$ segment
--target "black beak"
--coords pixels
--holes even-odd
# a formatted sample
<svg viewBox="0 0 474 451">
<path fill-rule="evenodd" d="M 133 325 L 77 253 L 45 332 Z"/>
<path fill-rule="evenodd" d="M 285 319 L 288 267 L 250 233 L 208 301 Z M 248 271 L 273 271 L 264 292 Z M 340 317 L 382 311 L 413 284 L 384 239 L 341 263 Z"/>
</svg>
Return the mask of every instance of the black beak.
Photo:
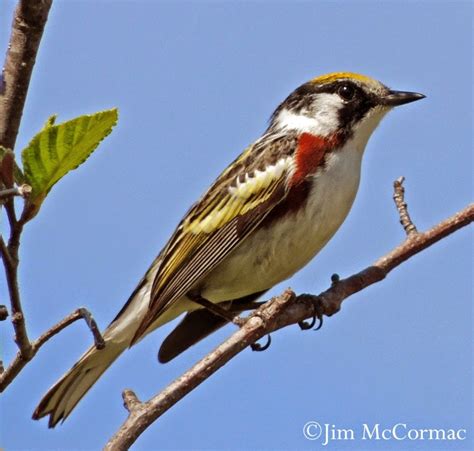
<svg viewBox="0 0 474 451">
<path fill-rule="evenodd" d="M 380 104 L 386 106 L 393 107 L 405 104 L 419 100 L 425 98 L 426 96 L 422 94 L 414 92 L 395 91 L 391 90 L 386 95 L 382 96 L 380 100 Z"/>
</svg>

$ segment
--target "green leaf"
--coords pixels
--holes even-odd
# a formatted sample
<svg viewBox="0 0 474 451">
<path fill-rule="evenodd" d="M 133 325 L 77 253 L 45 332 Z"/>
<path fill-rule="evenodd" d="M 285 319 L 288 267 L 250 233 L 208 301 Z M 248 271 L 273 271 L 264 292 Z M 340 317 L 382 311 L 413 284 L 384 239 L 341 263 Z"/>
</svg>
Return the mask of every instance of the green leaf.
<svg viewBox="0 0 474 451">
<path fill-rule="evenodd" d="M 13 172 L 14 180 L 17 185 L 21 185 L 26 183 L 25 177 L 22 171 L 19 167 L 14 160 L 14 153 L 9 149 L 7 149 L 0 145 L 0 176 L 2 179 L 5 177 L 3 165 L 4 158 L 8 153 L 8 158 L 12 158 L 14 163 L 13 168 Z"/>
<path fill-rule="evenodd" d="M 26 183 L 32 187 L 32 191 L 29 197 L 26 215 L 29 220 L 36 214 L 48 193 L 55 184 L 70 171 L 82 164 L 92 153 L 117 123 L 118 115 L 117 108 L 89 115 L 84 115 L 58 125 L 54 125 L 56 116 L 51 116 L 47 121 L 42 129 L 22 152 L 22 160 Z"/>
</svg>

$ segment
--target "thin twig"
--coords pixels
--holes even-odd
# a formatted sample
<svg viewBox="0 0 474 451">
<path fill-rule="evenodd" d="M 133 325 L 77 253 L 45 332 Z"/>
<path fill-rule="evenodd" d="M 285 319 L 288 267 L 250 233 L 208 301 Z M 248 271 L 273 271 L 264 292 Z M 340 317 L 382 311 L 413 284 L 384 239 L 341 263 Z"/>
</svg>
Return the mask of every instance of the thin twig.
<svg viewBox="0 0 474 451">
<path fill-rule="evenodd" d="M 0 254 L 2 258 L 5 270 L 11 305 L 12 322 L 15 332 L 15 340 L 20 350 L 22 357 L 27 360 L 30 360 L 32 353 L 32 347 L 28 337 L 25 320 L 21 304 L 17 275 L 18 263 L 18 258 L 17 256 L 18 248 L 6 246 L 2 237 L 0 235 Z M 15 252 L 14 256 L 11 252 Z"/>
<path fill-rule="evenodd" d="M 92 315 L 87 309 L 82 307 L 78 309 L 69 315 L 52 327 L 38 338 L 33 344 L 35 350 L 39 349 L 43 344 L 55 335 L 71 324 L 80 319 L 84 319 L 94 338 L 95 347 L 99 350 L 105 348 L 105 342 Z"/>
<path fill-rule="evenodd" d="M 6 189 L 0 191 L 0 200 L 1 200 L 17 196 L 20 196 L 20 193 L 17 187 L 15 187 Z"/>
<path fill-rule="evenodd" d="M 403 227 L 407 236 L 412 237 L 418 233 L 417 229 L 410 217 L 408 212 L 408 208 L 404 198 L 405 188 L 404 190 L 403 183 L 405 178 L 402 176 L 393 182 L 394 190 L 393 199 L 395 203 L 398 213 L 399 213 L 400 223 Z"/>
<path fill-rule="evenodd" d="M 45 25 L 47 20 L 52 0 L 20 0 L 14 14 L 10 40 L 2 73 L 0 91 L 0 145 L 7 149 L 13 150 L 15 145 L 33 68 Z M 12 322 L 15 332 L 15 340 L 19 348 L 19 354 L 22 359 L 30 360 L 34 354 L 32 345 L 28 338 L 24 314 L 21 303 L 18 282 L 19 247 L 21 234 L 23 229 L 23 222 L 17 220 L 14 203 L 13 196 L 9 196 L 5 204 L 5 208 L 10 226 L 10 235 L 7 247 L 0 237 L 0 252 L 3 260 L 10 298 Z"/>
<path fill-rule="evenodd" d="M 32 189 L 31 186 L 27 185 L 28 184 L 23 184 L 23 185 L 16 187 L 5 189 L 0 191 L 0 200 L 18 196 L 25 198 L 26 197 L 30 194 Z"/>
<path fill-rule="evenodd" d="M 15 211 L 13 198 L 8 198 L 5 204 L 5 209 L 7 213 L 7 217 L 9 222 L 10 230 L 12 230 L 16 227 L 17 221 L 16 213 Z"/>
<path fill-rule="evenodd" d="M 3 236 L 0 235 L 0 256 L 2 259 L 4 263 L 4 265 L 12 266 L 14 264 L 11 257 L 10 252 L 3 239 Z"/>
<path fill-rule="evenodd" d="M 102 350 L 105 346 L 105 342 L 98 328 L 96 323 L 91 314 L 86 308 L 80 308 L 75 311 L 53 326 L 32 343 L 31 344 L 31 354 L 28 359 L 24 357 L 21 352 L 18 352 L 15 358 L 4 372 L 0 376 L 0 392 L 3 392 L 5 389 L 14 379 L 26 365 L 36 354 L 38 351 L 46 342 L 71 324 L 80 319 L 84 319 L 93 335 L 96 348 Z"/>
<path fill-rule="evenodd" d="M 274 310 L 274 306 L 286 299 L 288 292 L 265 304 L 251 316 L 244 326 L 218 347 L 149 401 L 141 403 L 131 410 L 127 419 L 106 445 L 104 449 L 109 451 L 127 450 L 145 430 L 159 417 L 236 355 L 252 343 L 269 333 L 286 326 L 298 323 L 314 315 L 315 302 L 325 315 L 329 316 L 339 311 L 342 303 L 348 297 L 372 284 L 383 280 L 390 271 L 409 258 L 450 234 L 474 221 L 474 205 L 470 205 L 453 216 L 440 223 L 428 231 L 406 240 L 390 252 L 362 271 L 350 277 L 333 282 L 331 287 L 318 296 L 304 295 L 298 296 L 282 310 Z"/>
<path fill-rule="evenodd" d="M 133 391 L 129 389 L 125 389 L 122 394 L 122 397 L 124 402 L 124 406 L 128 412 L 136 411 L 138 409 L 143 406 L 143 403 L 138 399 L 137 395 Z"/>
</svg>

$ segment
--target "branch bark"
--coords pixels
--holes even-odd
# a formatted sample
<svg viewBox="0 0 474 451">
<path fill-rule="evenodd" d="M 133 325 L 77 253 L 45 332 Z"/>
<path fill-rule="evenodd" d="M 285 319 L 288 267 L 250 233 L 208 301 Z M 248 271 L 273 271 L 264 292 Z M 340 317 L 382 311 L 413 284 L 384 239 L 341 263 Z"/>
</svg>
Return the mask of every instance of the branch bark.
<svg viewBox="0 0 474 451">
<path fill-rule="evenodd" d="M 398 197 L 395 201 L 401 222 L 407 234 L 406 240 L 371 265 L 359 272 L 345 279 L 338 280 L 334 277 L 331 287 L 317 296 L 305 294 L 297 296 L 290 290 L 266 303 L 250 315 L 243 327 L 153 398 L 146 402 L 140 402 L 132 390 L 126 390 L 123 395 L 129 416 L 106 445 L 104 449 L 108 451 L 127 450 L 150 425 L 181 399 L 207 379 L 241 351 L 267 334 L 287 326 L 299 323 L 320 313 L 329 316 L 338 312 L 344 300 L 361 290 L 384 279 L 388 273 L 405 261 L 450 234 L 471 223 L 474 219 L 474 205 L 470 205 L 424 233 L 417 232 L 415 227 L 406 227 L 411 224 L 401 188 L 402 180 L 398 179 L 395 186 L 395 193 Z"/>
<path fill-rule="evenodd" d="M 403 176 L 394 181 L 394 190 L 393 199 L 398 212 L 399 213 L 400 223 L 403 227 L 407 236 L 413 235 L 418 233 L 417 229 L 410 217 L 408 212 L 408 208 L 404 198 L 405 188 L 402 186 L 405 179 Z"/>
<path fill-rule="evenodd" d="M 11 363 L 6 370 L 0 371 L 0 393 L 4 391 L 5 389 L 14 379 L 26 365 L 36 354 L 39 350 L 48 340 L 79 319 L 84 319 L 90 330 L 93 335 L 96 348 L 102 350 L 105 346 L 105 342 L 98 328 L 96 323 L 91 314 L 86 308 L 79 308 L 62 320 L 56 324 L 43 334 L 35 341 L 30 344 L 31 350 L 27 359 L 20 350 L 15 358 Z"/>
<path fill-rule="evenodd" d="M 13 20 L 11 36 L 4 66 L 0 88 L 0 145 L 9 149 L 13 149 L 15 144 L 32 73 L 43 32 L 53 0 L 21 0 L 16 9 Z"/>
<path fill-rule="evenodd" d="M 31 192 L 32 190 L 31 186 L 24 184 L 17 187 L 9 188 L 2 190 L 0 190 L 0 200 L 6 199 L 17 196 L 23 197 L 27 197 Z"/>
<path fill-rule="evenodd" d="M 14 14 L 11 35 L 5 62 L 0 81 L 0 145 L 7 149 L 13 150 L 16 141 L 30 81 L 38 50 L 51 5 L 53 0 L 20 0 Z M 17 220 L 16 216 L 13 196 L 7 191 L 7 199 L 5 205 L 10 227 L 10 235 L 7 246 L 0 237 L 0 253 L 2 257 L 10 296 L 12 322 L 15 333 L 15 341 L 19 348 L 22 360 L 30 361 L 35 352 L 27 333 L 25 317 L 23 312 L 18 284 L 19 247 L 21 234 L 23 230 L 23 222 Z"/>
<path fill-rule="evenodd" d="M 31 344 L 29 340 L 26 328 L 26 324 L 21 303 L 18 281 L 18 246 L 7 246 L 0 235 L 0 254 L 2 258 L 5 270 L 11 305 L 12 317 L 12 322 L 15 332 L 15 341 L 19 348 L 22 355 L 25 360 L 30 360 L 32 356 L 32 351 Z"/>
</svg>

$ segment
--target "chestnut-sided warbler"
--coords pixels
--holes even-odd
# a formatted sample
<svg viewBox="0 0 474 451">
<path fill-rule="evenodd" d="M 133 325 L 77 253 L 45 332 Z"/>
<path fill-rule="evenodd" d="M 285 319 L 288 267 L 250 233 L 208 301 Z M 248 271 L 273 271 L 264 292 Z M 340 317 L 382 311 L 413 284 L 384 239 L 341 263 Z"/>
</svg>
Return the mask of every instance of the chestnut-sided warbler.
<svg viewBox="0 0 474 451">
<path fill-rule="evenodd" d="M 32 415 L 36 420 L 48 414 L 50 427 L 67 418 L 76 405 L 102 374 L 125 349 L 136 343 L 153 330 L 187 312 L 184 318 L 164 341 L 159 352 L 159 360 L 165 363 L 227 322 L 225 313 L 239 312 L 273 286 L 289 277 L 309 262 L 331 238 L 345 219 L 353 203 L 359 184 L 361 161 L 368 139 L 385 114 L 396 106 L 422 99 L 422 94 L 391 90 L 376 80 L 359 74 L 340 72 L 317 77 L 297 88 L 276 109 L 264 134 L 244 151 L 217 179 L 199 201 L 192 206 L 124 306 L 103 334 L 106 345 L 102 351 L 92 346 L 79 360 L 46 394 Z"/>
</svg>

